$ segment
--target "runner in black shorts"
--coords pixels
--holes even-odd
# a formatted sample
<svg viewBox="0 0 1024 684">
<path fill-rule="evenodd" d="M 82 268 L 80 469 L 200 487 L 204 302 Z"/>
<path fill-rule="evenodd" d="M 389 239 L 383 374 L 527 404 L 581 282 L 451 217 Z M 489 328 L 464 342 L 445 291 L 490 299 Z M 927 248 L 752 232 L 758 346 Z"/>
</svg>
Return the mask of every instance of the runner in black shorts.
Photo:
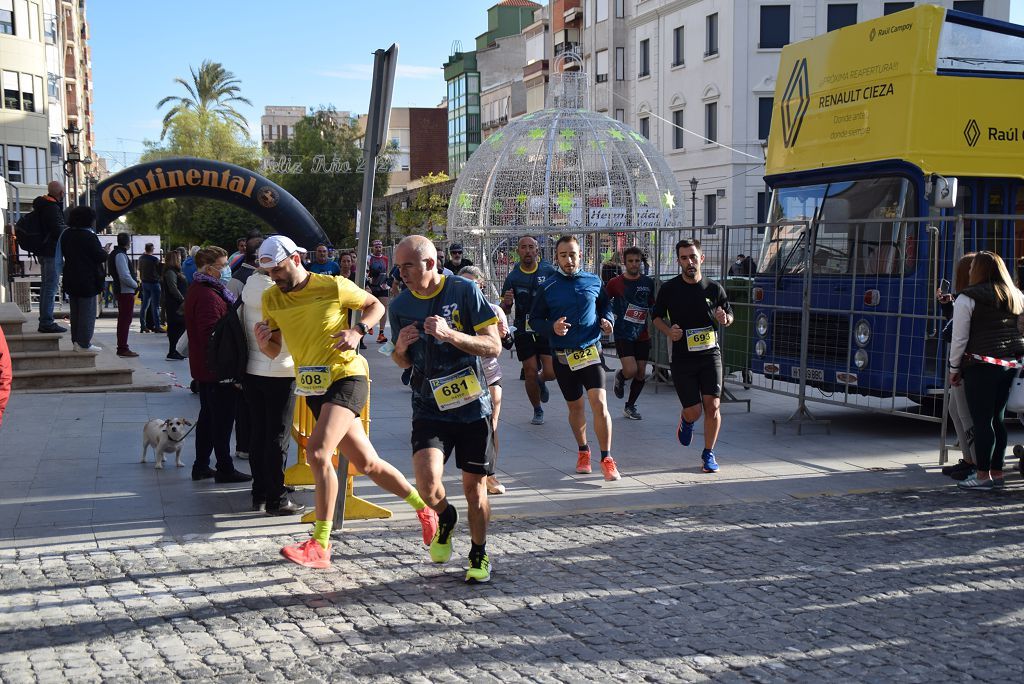
<svg viewBox="0 0 1024 684">
<path fill-rule="evenodd" d="M 699 241 L 685 239 L 677 242 L 676 251 L 682 274 L 665 283 L 659 290 L 651 315 L 655 327 L 672 341 L 670 369 L 677 394 L 683 407 L 676 436 L 682 445 L 687 446 L 691 443 L 694 424 L 704 413 L 704 435 L 705 447 L 702 454 L 702 470 L 709 473 L 717 472 L 719 467 L 713 452 L 721 426 L 720 401 L 723 378 L 721 351 L 718 339 L 720 328 L 731 326 L 734 317 L 724 289 L 719 283 L 702 277 L 700 267 L 704 260 Z"/>
<path fill-rule="evenodd" d="M 456 509 L 448 502 L 442 479 L 444 464 L 453 452 L 462 472 L 463 491 L 467 502 L 471 542 L 466 583 L 480 583 L 490 581 L 490 561 L 485 548 L 490 512 L 486 480 L 494 471 L 490 397 L 480 358 L 495 358 L 501 351 L 497 318 L 477 285 L 464 278 L 443 275 L 437 271 L 437 253 L 433 244 L 421 235 L 406 237 L 396 248 L 395 261 L 408 288 L 392 301 L 389 312 L 394 348 L 391 357 L 400 368 L 414 368 L 411 379 L 413 419 L 411 440 L 417 487 L 427 504 L 438 513 L 438 527 L 429 547 L 433 562 L 446 563 L 452 555 L 452 534 L 458 520 Z"/>
<path fill-rule="evenodd" d="M 646 373 L 646 363 L 649 359 L 651 346 L 647 323 L 649 311 L 654 302 L 654 282 L 650 277 L 642 275 L 643 255 L 641 248 L 633 246 L 623 251 L 625 273 L 610 279 L 605 288 L 612 302 L 612 309 L 615 316 L 614 337 L 616 348 L 622 367 L 615 375 L 613 391 L 617 398 L 623 399 L 625 382 L 631 380 L 629 396 L 624 407 L 624 417 L 634 420 L 642 419 L 635 405 L 645 383 Z"/>
<path fill-rule="evenodd" d="M 547 279 L 534 304 L 529 316 L 537 332 L 550 337 L 555 354 L 555 375 L 569 410 L 569 423 L 578 445 L 576 473 L 591 473 L 591 453 L 587 441 L 587 427 L 583 396 L 585 391 L 592 411 L 601 454 L 601 467 L 605 480 L 614 481 L 622 479 L 611 453 L 612 425 L 607 408 L 604 373 L 599 346 L 602 332 L 609 335 L 612 331 L 610 302 L 599 278 L 580 269 L 580 243 L 572 236 L 562 236 L 555 247 L 559 271 Z"/>
</svg>

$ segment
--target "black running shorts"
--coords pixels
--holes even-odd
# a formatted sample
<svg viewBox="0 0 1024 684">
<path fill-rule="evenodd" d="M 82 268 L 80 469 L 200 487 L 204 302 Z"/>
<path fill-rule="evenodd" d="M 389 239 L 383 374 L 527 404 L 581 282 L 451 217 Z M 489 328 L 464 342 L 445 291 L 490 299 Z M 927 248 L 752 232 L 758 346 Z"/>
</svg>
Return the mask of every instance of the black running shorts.
<svg viewBox="0 0 1024 684">
<path fill-rule="evenodd" d="M 553 366 L 556 379 L 564 399 L 568 402 L 576 401 L 582 397 L 585 391 L 605 388 L 605 371 L 600 362 L 572 372 L 567 364 L 560 360 L 556 352 Z"/>
<path fill-rule="evenodd" d="M 681 404 L 685 408 L 700 404 L 703 396 L 721 397 L 723 378 L 723 368 L 721 356 L 717 353 L 712 355 L 706 355 L 680 360 L 673 360 L 670 365 L 670 369 L 674 385 Z"/>
<path fill-rule="evenodd" d="M 436 449 L 442 451 L 445 463 L 454 451 L 457 467 L 465 472 L 480 475 L 493 475 L 495 466 L 495 453 L 490 416 L 468 423 L 418 419 L 413 419 L 411 442 L 414 453 L 423 449 Z"/>
<path fill-rule="evenodd" d="M 551 355 L 551 350 L 546 338 L 530 333 L 521 333 L 517 332 L 514 336 L 514 340 L 517 357 L 520 362 L 538 355 Z"/>
<path fill-rule="evenodd" d="M 340 379 L 331 384 L 323 395 L 307 396 L 305 401 L 317 419 L 323 406 L 328 403 L 335 404 L 346 408 L 353 412 L 356 416 L 360 416 L 369 396 L 369 385 L 367 376 L 357 375 Z"/>
<path fill-rule="evenodd" d="M 624 357 L 634 357 L 636 361 L 646 361 L 650 359 L 651 342 L 649 339 L 644 341 L 632 340 L 623 340 L 615 339 L 615 345 L 617 354 L 620 359 Z"/>
</svg>

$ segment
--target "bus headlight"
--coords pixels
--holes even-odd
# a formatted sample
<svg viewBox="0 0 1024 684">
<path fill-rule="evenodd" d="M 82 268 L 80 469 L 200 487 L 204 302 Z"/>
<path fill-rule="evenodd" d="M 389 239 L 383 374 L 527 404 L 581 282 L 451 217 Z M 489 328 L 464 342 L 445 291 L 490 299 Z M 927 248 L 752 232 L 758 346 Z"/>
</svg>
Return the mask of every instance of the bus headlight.
<svg viewBox="0 0 1024 684">
<path fill-rule="evenodd" d="M 766 354 L 767 346 L 764 340 L 757 340 L 754 346 L 755 353 L 758 357 L 762 357 Z"/>
<path fill-rule="evenodd" d="M 755 330 L 758 336 L 765 337 L 768 332 L 768 318 L 764 313 L 757 316 L 755 323 Z"/>
<path fill-rule="evenodd" d="M 862 319 L 856 324 L 854 337 L 857 344 L 862 347 L 867 345 L 871 338 L 871 326 L 867 321 Z"/>
<path fill-rule="evenodd" d="M 868 362 L 868 356 L 867 352 L 863 349 L 858 349 L 855 353 L 853 359 L 854 364 L 857 369 L 863 369 L 867 366 Z"/>
</svg>

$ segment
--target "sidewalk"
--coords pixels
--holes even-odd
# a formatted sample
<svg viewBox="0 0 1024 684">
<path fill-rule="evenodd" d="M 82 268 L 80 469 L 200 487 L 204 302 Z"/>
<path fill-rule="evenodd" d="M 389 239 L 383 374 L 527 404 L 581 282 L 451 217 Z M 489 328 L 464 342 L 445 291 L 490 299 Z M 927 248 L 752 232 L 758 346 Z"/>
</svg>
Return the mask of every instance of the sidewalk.
<svg viewBox="0 0 1024 684">
<path fill-rule="evenodd" d="M 624 479 L 607 484 L 595 465 L 595 475 L 575 474 L 575 445 L 566 422 L 567 411 L 553 382 L 544 426 L 533 426 L 517 362 L 503 353 L 505 396 L 501 413 L 499 471 L 508 493 L 491 498 L 495 519 L 767 501 L 888 490 L 947 486 L 949 481 L 937 474 L 937 426 L 907 419 L 816 405 L 816 415 L 832 420 L 831 435 L 816 427 L 806 427 L 802 436 L 784 425 L 772 436 L 771 419 L 785 419 L 795 409 L 795 400 L 752 390 L 736 392 L 752 400 L 749 414 L 741 404 L 723 406 L 723 430 L 716 450 L 722 469 L 716 476 L 700 473 L 701 423 L 690 448 L 682 448 L 674 437 L 680 409 L 672 387 L 650 383 L 637 404 L 644 420 L 628 421 L 621 415 L 622 401 L 608 393 L 614 426 L 613 451 Z M 67 395 L 13 395 L 0 436 L 0 548 L 26 548 L 57 543 L 83 549 L 117 546 L 127 539 L 183 539 L 302 534 L 308 529 L 295 518 L 277 518 L 250 512 L 247 486 L 190 481 L 190 469 L 139 463 L 142 424 L 150 418 L 197 417 L 199 398 L 189 392 L 188 362 L 165 361 L 166 336 L 132 333 L 130 345 L 142 354 L 136 363 L 172 381 L 171 392 Z M 371 369 L 371 438 L 380 453 L 411 478 L 409 390 L 398 382 L 400 373 L 371 340 L 367 354 Z M 393 521 L 347 523 L 346 529 L 383 525 L 404 529 L 415 525 L 410 509 L 363 478 L 357 478 L 356 494 L 396 512 Z M 115 319 L 100 319 L 96 340 L 105 349 L 113 348 Z M 461 488 L 455 467 L 448 466 L 445 483 L 450 495 L 461 505 Z M 182 455 L 189 466 L 194 458 L 194 435 L 188 438 Z M 309 506 L 312 492 L 299 492 L 296 497 Z M 591 446 L 597 451 L 591 426 Z"/>
</svg>

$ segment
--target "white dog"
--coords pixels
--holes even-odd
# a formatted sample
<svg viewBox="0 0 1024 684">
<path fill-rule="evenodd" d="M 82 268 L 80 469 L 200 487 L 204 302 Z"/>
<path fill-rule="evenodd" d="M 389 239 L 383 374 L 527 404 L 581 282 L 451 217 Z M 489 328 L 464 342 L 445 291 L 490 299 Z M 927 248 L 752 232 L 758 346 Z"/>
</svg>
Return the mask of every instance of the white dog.
<svg viewBox="0 0 1024 684">
<path fill-rule="evenodd" d="M 181 457 L 182 442 L 189 432 L 186 426 L 193 426 L 192 422 L 187 419 L 178 417 L 165 420 L 155 419 L 148 421 L 145 425 L 143 431 L 143 444 L 142 457 L 140 463 L 145 463 L 147 458 L 147 450 L 152 446 L 155 456 L 155 469 L 162 469 L 165 455 L 174 452 L 177 467 L 184 467 Z"/>
</svg>

